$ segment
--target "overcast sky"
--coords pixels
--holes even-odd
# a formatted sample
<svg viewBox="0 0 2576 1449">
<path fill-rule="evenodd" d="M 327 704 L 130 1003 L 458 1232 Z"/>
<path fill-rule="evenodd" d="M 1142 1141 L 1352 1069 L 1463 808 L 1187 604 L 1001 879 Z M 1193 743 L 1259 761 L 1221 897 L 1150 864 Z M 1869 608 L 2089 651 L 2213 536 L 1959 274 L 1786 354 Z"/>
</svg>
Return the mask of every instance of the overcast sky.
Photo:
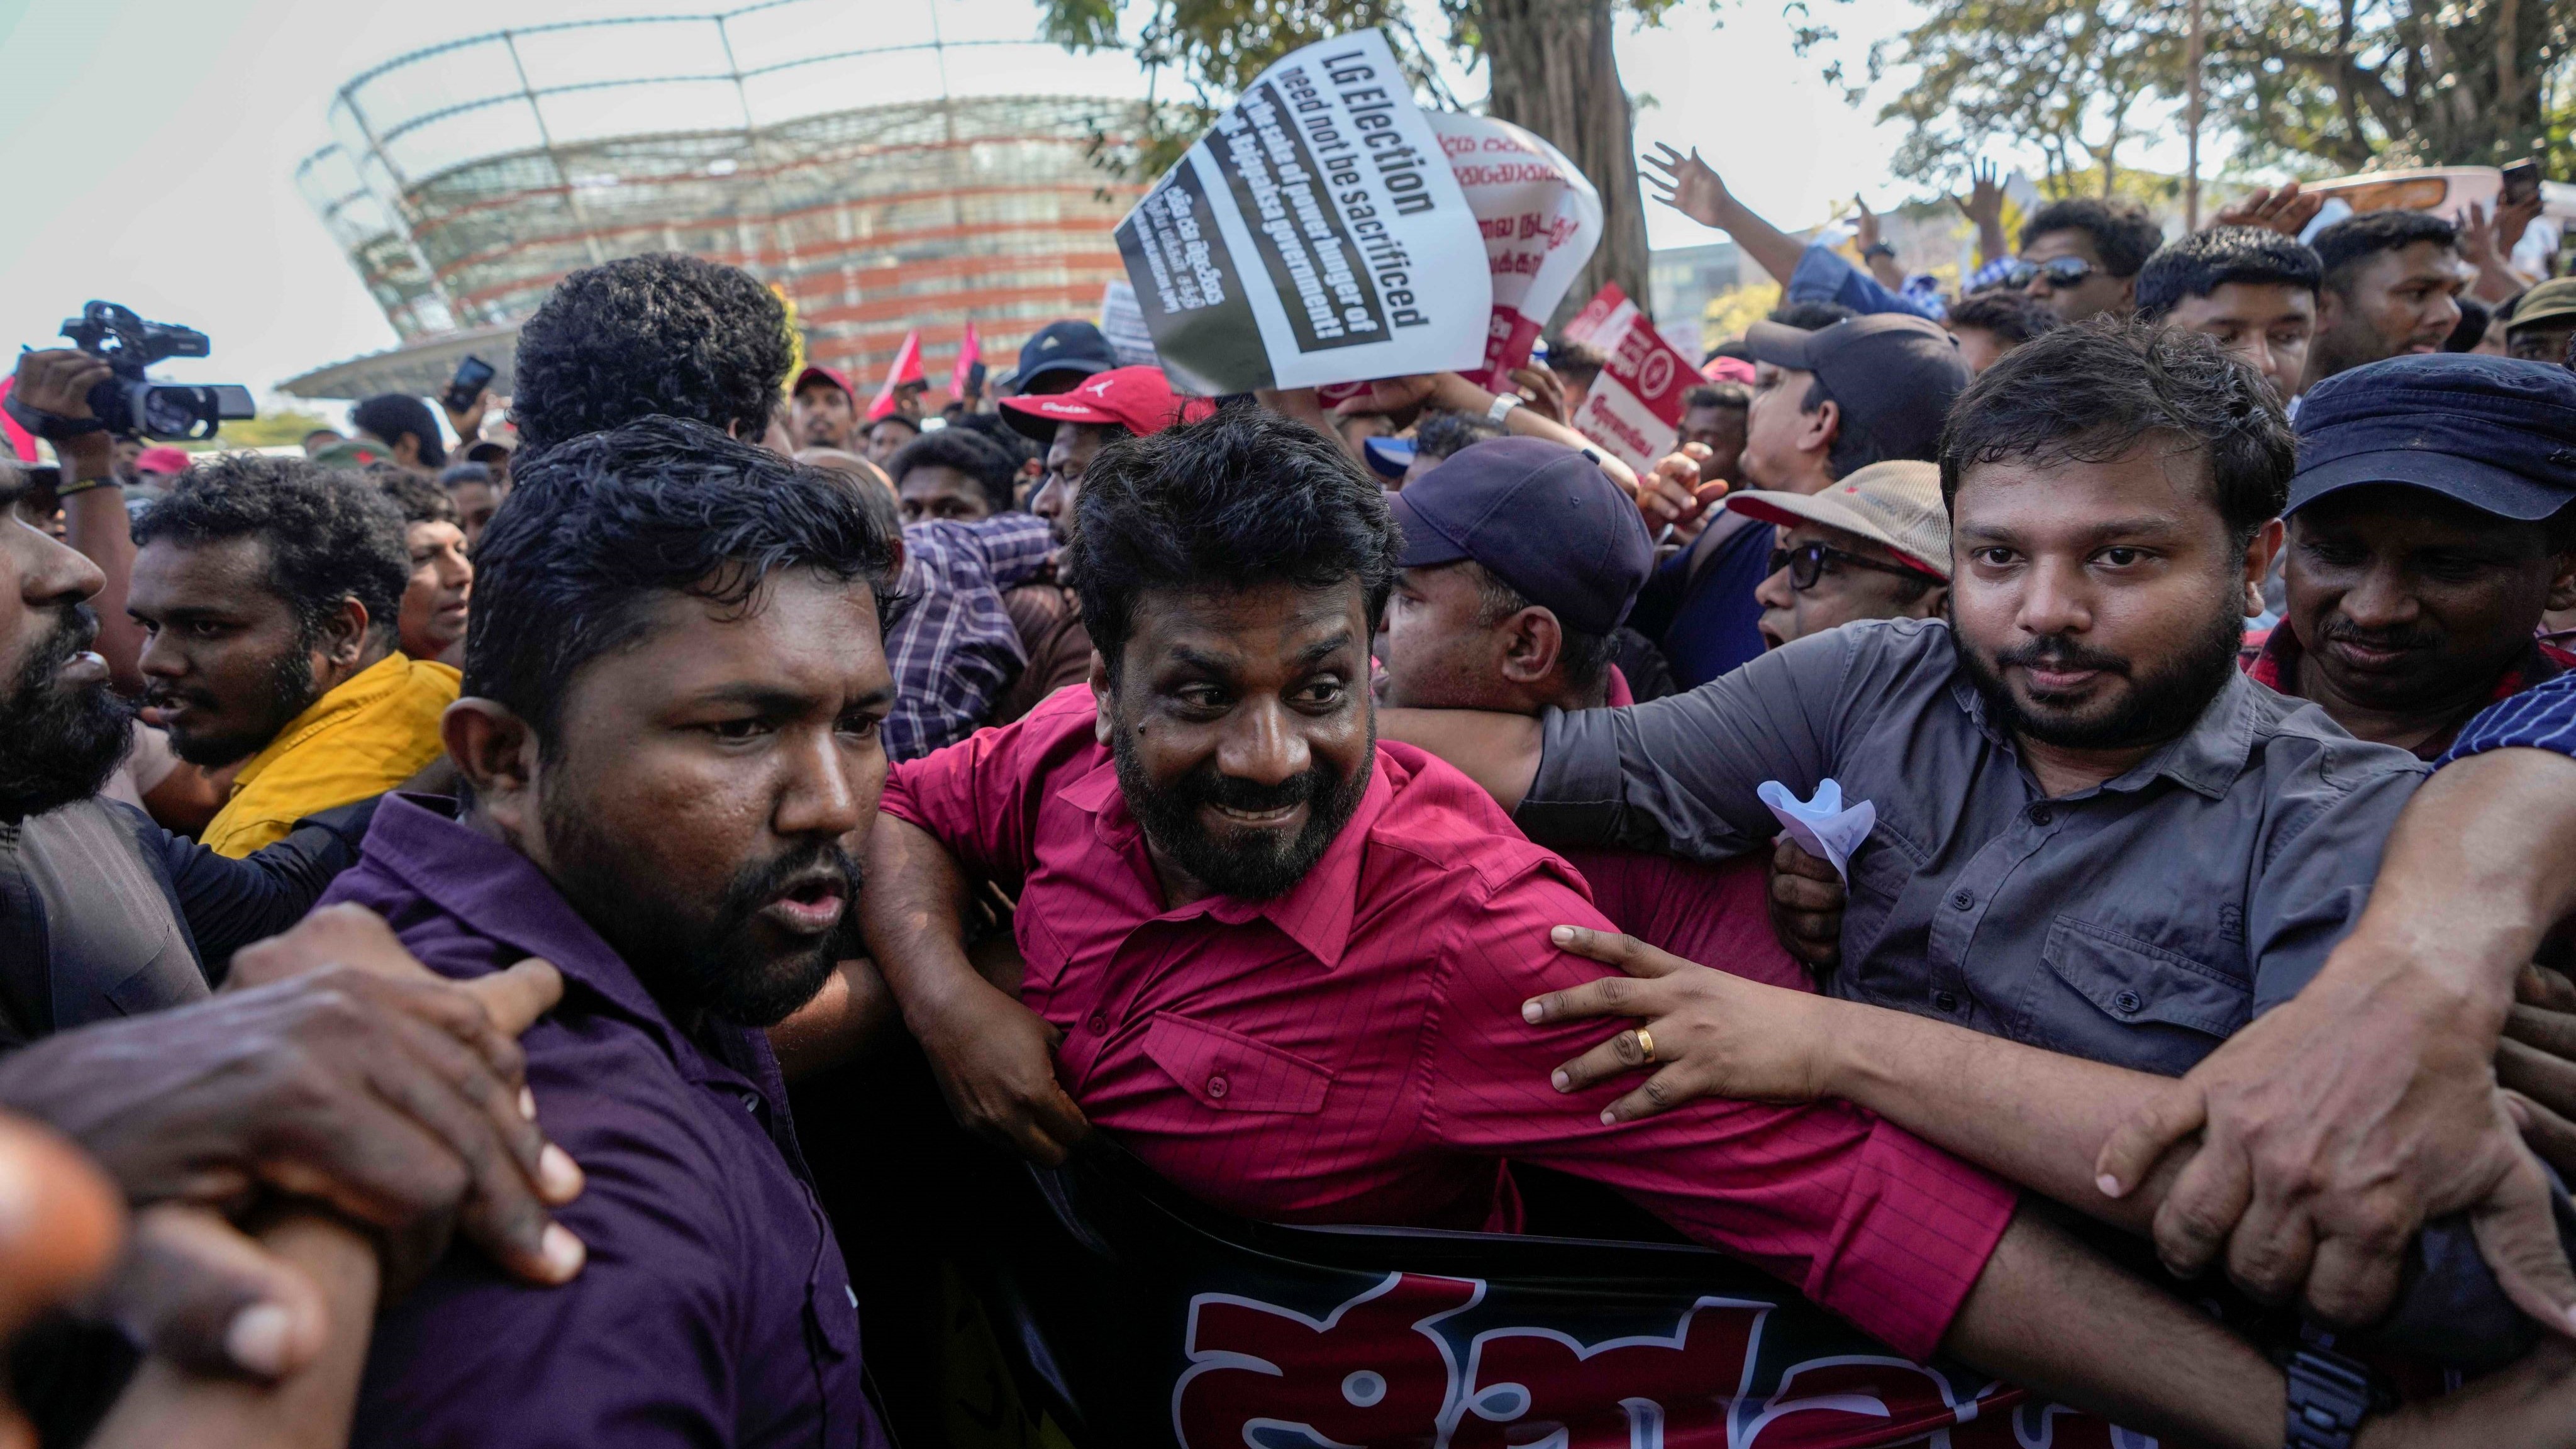
<svg viewBox="0 0 2576 1449">
<path fill-rule="evenodd" d="M 173 379 L 243 381 L 260 391 L 311 367 L 391 346 L 398 340 L 290 181 L 296 162 L 326 141 L 324 115 L 334 90 L 365 68 L 406 51 L 509 24 L 718 8 L 704 0 L 513 0 L 508 6 L 352 3 L 348 0 L 0 0 L 0 52 L 9 58 L 9 84 L 0 90 L 0 150 L 9 176 L 12 215 L 0 231 L 0 342 L 42 346 L 86 298 L 104 298 L 211 334 L 213 358 L 163 368 Z M 1817 62 L 1795 57 L 1776 11 L 1730 6 L 1720 27 L 1707 0 L 1684 0 L 1661 30 L 1621 36 L 1618 51 L 1627 88 L 1655 100 L 1638 118 L 1639 143 L 1697 144 L 1747 202 L 1788 226 L 1812 222 L 1856 188 L 1881 205 L 1903 197 L 1886 169 L 1900 128 L 1875 126 L 1819 79 Z M 1034 34 L 1033 0 L 813 0 L 835 27 L 875 34 L 895 7 L 935 8 L 945 34 Z M 1907 0 L 1844 0 L 1819 6 L 1857 40 L 1902 25 Z M 1656 207 L 1650 237 L 1658 247 L 1711 239 L 1715 235 Z M 609 48 L 642 41 L 600 29 L 586 43 Z M 1426 36 L 1438 34 L 1430 0 L 1420 0 Z M 1461 81 L 1468 98 L 1483 93 L 1481 72 Z"/>
</svg>

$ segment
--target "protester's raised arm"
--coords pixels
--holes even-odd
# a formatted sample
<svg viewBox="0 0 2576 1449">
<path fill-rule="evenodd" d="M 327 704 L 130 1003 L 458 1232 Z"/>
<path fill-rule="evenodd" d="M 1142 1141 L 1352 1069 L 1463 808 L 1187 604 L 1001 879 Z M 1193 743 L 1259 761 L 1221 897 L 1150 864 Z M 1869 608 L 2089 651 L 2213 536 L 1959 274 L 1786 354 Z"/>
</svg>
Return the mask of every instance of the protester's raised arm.
<svg viewBox="0 0 2576 1449">
<path fill-rule="evenodd" d="M 1714 171 L 1701 159 L 1695 148 L 1686 156 L 1667 145 L 1661 145 L 1657 154 L 1640 158 L 1647 169 L 1643 179 L 1661 189 L 1653 198 L 1708 226 L 1724 230 L 1784 288 L 1788 286 L 1798 266 L 1803 249 L 1800 243 L 1737 201 Z"/>
</svg>

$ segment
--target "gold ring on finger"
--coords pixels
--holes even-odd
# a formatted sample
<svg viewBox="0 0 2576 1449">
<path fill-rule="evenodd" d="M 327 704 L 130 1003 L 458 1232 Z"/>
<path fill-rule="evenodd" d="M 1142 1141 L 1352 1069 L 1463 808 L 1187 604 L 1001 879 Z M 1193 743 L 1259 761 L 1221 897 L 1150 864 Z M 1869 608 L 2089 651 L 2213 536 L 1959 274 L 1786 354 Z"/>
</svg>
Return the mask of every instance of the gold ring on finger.
<svg viewBox="0 0 2576 1449">
<path fill-rule="evenodd" d="M 1649 1030 L 1643 1027 L 1633 1029 L 1642 1062 L 1652 1063 L 1656 1060 L 1654 1043 Z"/>
</svg>

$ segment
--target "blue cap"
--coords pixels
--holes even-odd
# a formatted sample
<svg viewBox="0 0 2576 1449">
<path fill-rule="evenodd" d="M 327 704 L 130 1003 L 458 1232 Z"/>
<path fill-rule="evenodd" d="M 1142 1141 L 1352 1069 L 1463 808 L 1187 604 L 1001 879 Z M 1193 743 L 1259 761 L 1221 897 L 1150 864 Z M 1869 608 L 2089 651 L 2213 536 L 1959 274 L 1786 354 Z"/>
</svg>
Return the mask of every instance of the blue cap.
<svg viewBox="0 0 2576 1449">
<path fill-rule="evenodd" d="M 1382 435 L 1364 439 L 1363 454 L 1372 472 L 1389 481 L 1402 481 L 1418 454 L 1414 439 Z"/>
<path fill-rule="evenodd" d="M 2298 406 L 2299 472 L 2292 478 L 2286 514 L 2342 488 L 2391 482 L 2433 490 L 2491 514 L 2526 521 L 2545 519 L 2576 498 L 2576 372 L 2554 364 L 2470 353 L 2400 356 L 2336 374 L 2308 390 Z"/>
<path fill-rule="evenodd" d="M 1021 393 L 1028 393 L 1037 378 L 1066 373 L 1076 380 L 1119 366 L 1114 349 L 1097 326 L 1084 320 L 1072 319 L 1050 323 L 1031 337 L 1020 349 L 1014 384 Z"/>
<path fill-rule="evenodd" d="M 1633 500 L 1584 453 L 1534 437 L 1481 441 L 1455 453 L 1395 494 L 1390 505 L 1406 541 L 1400 564 L 1407 569 L 1472 559 L 1525 597 L 1555 613 L 1564 625 L 1587 634 L 1607 634 L 1626 619 L 1653 566 L 1653 545 Z"/>
</svg>

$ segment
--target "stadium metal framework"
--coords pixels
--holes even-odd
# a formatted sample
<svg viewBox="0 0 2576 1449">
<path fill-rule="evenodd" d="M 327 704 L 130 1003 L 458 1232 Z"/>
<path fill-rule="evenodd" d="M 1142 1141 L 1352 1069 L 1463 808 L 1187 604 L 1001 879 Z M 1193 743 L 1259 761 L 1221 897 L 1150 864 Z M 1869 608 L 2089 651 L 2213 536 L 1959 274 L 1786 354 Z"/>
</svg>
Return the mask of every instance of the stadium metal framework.
<svg viewBox="0 0 2576 1449">
<path fill-rule="evenodd" d="M 516 326 L 566 272 L 624 255 L 672 249 L 743 265 L 791 301 L 811 359 L 851 372 L 866 392 L 916 325 L 936 384 L 970 318 L 996 368 L 1045 320 L 1097 313 L 1105 284 L 1124 276 L 1110 231 L 1142 188 L 1114 181 L 1092 158 L 1133 134 L 1146 103 L 1133 59 L 1117 52 L 1077 56 L 1033 39 L 1034 9 L 1021 0 L 770 0 L 716 13 L 588 20 L 495 31 L 409 52 L 340 86 L 328 113 L 332 141 L 299 164 L 295 180 L 403 341 L 394 350 L 323 367 L 282 384 L 298 396 L 345 398 L 392 390 L 434 394 L 467 352 L 507 369 Z"/>
</svg>

